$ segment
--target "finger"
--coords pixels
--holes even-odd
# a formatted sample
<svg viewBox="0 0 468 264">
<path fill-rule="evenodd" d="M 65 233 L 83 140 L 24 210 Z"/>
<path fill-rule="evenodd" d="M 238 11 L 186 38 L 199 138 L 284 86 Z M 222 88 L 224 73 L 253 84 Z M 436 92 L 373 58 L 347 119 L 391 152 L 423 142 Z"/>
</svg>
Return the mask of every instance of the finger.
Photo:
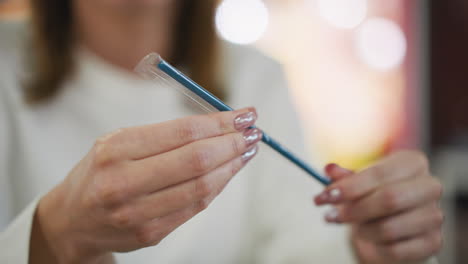
<svg viewBox="0 0 468 264">
<path fill-rule="evenodd" d="M 437 253 L 441 249 L 442 243 L 442 235 L 440 230 L 436 230 L 438 231 L 433 231 L 422 236 L 415 238 L 386 245 L 382 245 L 378 247 L 378 250 L 384 258 L 392 263 L 396 263 L 412 261 L 423 261 L 429 258 Z"/>
<path fill-rule="evenodd" d="M 207 202 L 219 194 L 231 179 L 248 161 L 254 157 L 258 150 L 258 146 L 253 146 L 251 151 L 242 156 L 224 164 L 208 174 L 177 185 L 172 186 L 162 190 L 140 198 L 120 209 L 115 212 L 115 217 L 117 221 L 123 223 L 121 227 L 125 228 L 140 224 L 175 212 L 187 207 L 195 203 L 205 202 L 207 207 Z"/>
<path fill-rule="evenodd" d="M 180 147 L 199 140 L 223 135 L 236 132 L 243 131 L 254 124 L 257 118 L 256 112 L 254 108 L 245 108 L 245 109 L 229 112 L 223 112 L 197 116 L 188 117 L 156 124 L 122 129 L 103 137 L 97 141 L 95 147 L 102 160 L 111 160 L 121 158 L 132 160 L 136 160 L 160 154 Z"/>
<path fill-rule="evenodd" d="M 342 167 L 334 163 L 330 163 L 332 164 L 328 164 L 325 168 L 325 171 L 326 173 L 334 182 L 346 177 L 350 176 L 354 173 L 353 171 Z"/>
<path fill-rule="evenodd" d="M 399 215 L 359 225 L 356 232 L 362 237 L 367 240 L 379 243 L 387 243 L 414 237 L 424 234 L 432 230 L 440 229 L 444 218 L 443 214 L 440 208 L 435 203 L 427 206 L 410 211 L 402 213 Z"/>
<path fill-rule="evenodd" d="M 239 157 L 225 164 L 208 174 L 198 178 L 176 185 L 155 193 L 140 200 L 136 209 L 137 210 L 136 214 L 141 215 L 146 221 L 154 218 L 163 216 L 169 214 L 174 211 L 178 210 L 196 202 L 209 201 L 211 197 L 218 195 L 235 174 L 255 155 L 258 149 L 257 145 L 252 147 L 253 152 L 247 152 L 249 156 Z"/>
<path fill-rule="evenodd" d="M 258 129 L 249 129 L 242 133 L 235 133 L 213 138 L 198 141 L 169 152 L 153 157 L 133 162 L 128 167 L 128 181 L 134 194 L 138 194 L 154 192 L 172 185 L 178 184 L 206 174 L 225 163 L 238 157 L 247 152 L 249 148 L 261 140 L 262 132 Z"/>
<path fill-rule="evenodd" d="M 135 235 L 135 239 L 137 243 L 139 248 L 154 246 L 180 226 L 186 222 L 205 209 L 205 203 L 200 202 L 194 204 L 187 208 L 182 209 L 171 214 L 160 218 L 154 219 L 140 228 L 136 230 Z"/>
<path fill-rule="evenodd" d="M 372 221 L 381 218 L 391 216 L 400 212 L 426 204 L 439 201 L 441 194 L 441 184 L 434 178 L 414 178 L 409 180 L 388 185 L 359 200 L 355 202 L 344 204 L 336 214 L 336 221 L 341 222 L 345 222 L 360 223 Z"/>
<path fill-rule="evenodd" d="M 357 200 L 371 193 L 381 186 L 404 179 L 414 177 L 420 175 L 429 175 L 427 161 L 425 157 L 417 152 L 406 151 L 393 154 L 382 160 L 375 165 L 350 177 L 344 178 L 334 183 L 325 189 L 322 193 L 319 205 L 331 203 L 337 203 L 353 201 Z"/>
<path fill-rule="evenodd" d="M 343 168 L 336 164 L 333 163 L 326 165 L 325 170 L 326 174 L 331 178 L 333 182 L 335 182 L 347 177 L 352 176 L 354 172 L 350 170 Z M 315 197 L 314 201 L 316 205 L 320 205 L 325 203 L 330 200 L 334 200 L 335 195 L 336 196 L 340 194 L 339 193 L 337 189 L 332 190 L 334 191 L 328 192 L 323 192 Z"/>
</svg>

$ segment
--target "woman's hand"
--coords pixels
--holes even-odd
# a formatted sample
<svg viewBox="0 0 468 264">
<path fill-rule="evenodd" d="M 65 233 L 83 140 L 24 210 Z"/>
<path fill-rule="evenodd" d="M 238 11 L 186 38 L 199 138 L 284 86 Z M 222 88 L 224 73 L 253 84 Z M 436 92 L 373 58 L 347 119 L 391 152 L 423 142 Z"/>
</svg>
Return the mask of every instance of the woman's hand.
<svg viewBox="0 0 468 264">
<path fill-rule="evenodd" d="M 104 259 L 111 252 L 126 252 L 158 244 L 168 234 L 208 206 L 213 199 L 218 195 L 229 181 L 257 152 L 256 143 L 261 139 L 262 133 L 257 129 L 248 129 L 256 122 L 256 113 L 254 109 L 245 109 L 238 111 L 191 117 L 154 125 L 123 129 L 98 139 L 89 154 L 77 165 L 63 182 L 41 200 L 37 210 L 35 226 L 43 236 L 43 241 L 50 249 L 53 256 L 61 263 L 94 263 Z M 32 241 L 32 246 L 45 246 L 38 242 Z"/>
<path fill-rule="evenodd" d="M 326 170 L 328 174 L 335 182 L 314 199 L 318 205 L 333 204 L 335 208 L 328 212 L 325 217 L 327 221 L 337 223 L 349 223 L 353 225 L 352 240 L 358 256 L 362 263 L 382 264 L 387 263 L 411 263 L 425 260 L 434 255 L 441 247 L 442 241 L 441 228 L 443 220 L 443 214 L 439 206 L 442 190 L 441 184 L 430 174 L 428 162 L 424 155 L 417 152 L 406 151 L 393 154 L 379 162 L 375 165 L 359 173 L 352 172 L 334 165 L 327 166 Z"/>
</svg>

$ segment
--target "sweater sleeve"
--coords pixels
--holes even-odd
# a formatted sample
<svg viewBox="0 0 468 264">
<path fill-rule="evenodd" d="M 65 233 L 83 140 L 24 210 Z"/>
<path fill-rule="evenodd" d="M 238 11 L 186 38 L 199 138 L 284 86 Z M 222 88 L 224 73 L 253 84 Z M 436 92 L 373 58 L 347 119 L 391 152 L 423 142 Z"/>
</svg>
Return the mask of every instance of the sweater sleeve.
<svg viewBox="0 0 468 264">
<path fill-rule="evenodd" d="M 11 219 L 12 215 L 12 201 L 11 188 L 9 176 L 9 168 L 10 148 L 11 150 L 10 143 L 11 145 L 10 136 L 10 125 L 8 121 L 8 115 L 6 101 L 6 94 L 3 87 L 0 81 L 0 231 L 3 230 Z M 0 71 L 2 71 L 2 65 L 0 62 Z M 0 76 L 1 79 L 1 73 Z"/>
<path fill-rule="evenodd" d="M 19 214 L 16 212 L 12 182 L 12 169 L 10 165 L 13 158 L 14 138 L 13 115 L 13 98 L 10 92 L 17 82 L 14 78 L 15 75 L 12 70 L 11 59 L 13 52 L 8 47 L 12 45 L 5 45 L 3 41 L 0 45 L 0 263 L 11 264 L 28 264 L 30 234 L 33 217 L 38 200 L 33 201 Z M 6 27 L 2 24 L 0 27 L 0 35 L 5 36 L 17 36 L 9 31 L 10 27 Z M 7 37 L 2 40 L 12 40 Z"/>
<path fill-rule="evenodd" d="M 31 235 L 32 222 L 39 199 L 36 199 L 28 205 L 28 207 L 22 211 L 20 215 L 16 217 L 10 225 L 0 235 L 0 263 L 11 264 L 28 264 L 29 251 L 30 233 Z"/>
<path fill-rule="evenodd" d="M 11 157 L 11 125 L 9 121 L 9 111 L 7 97 L 2 83 L 0 83 L 0 147 L 0 263 L 11 264 L 28 264 L 30 233 L 32 221 L 37 203 L 37 201 L 32 202 L 22 213 L 13 220 L 13 207 L 12 188 L 10 179 L 9 160 Z"/>
<path fill-rule="evenodd" d="M 13 219 L 13 211 L 14 207 L 12 195 L 12 188 L 10 180 L 11 175 L 9 171 L 8 162 L 11 157 L 10 153 L 11 137 L 9 130 L 12 126 L 7 121 L 7 102 L 5 102 L 6 96 L 0 83 L 0 136 L 0 263 L 11 264 L 27 264 L 28 262 L 30 237 L 32 222 L 38 201 L 38 199 L 30 203 L 27 208 L 22 211 L 17 217 Z"/>
</svg>

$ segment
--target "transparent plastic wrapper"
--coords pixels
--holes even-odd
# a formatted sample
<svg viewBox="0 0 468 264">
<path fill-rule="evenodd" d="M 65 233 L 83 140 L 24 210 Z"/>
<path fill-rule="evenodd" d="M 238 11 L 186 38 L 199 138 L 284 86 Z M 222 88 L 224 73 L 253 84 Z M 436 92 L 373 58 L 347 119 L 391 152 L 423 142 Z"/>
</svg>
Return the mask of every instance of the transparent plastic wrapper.
<svg viewBox="0 0 468 264">
<path fill-rule="evenodd" d="M 209 92 L 171 65 L 165 61 L 156 53 L 152 53 L 148 55 L 136 66 L 135 71 L 143 78 L 151 81 L 155 83 L 155 85 L 163 85 L 176 90 L 185 96 L 202 110 L 208 113 L 212 112 L 227 111 L 232 111 L 233 109 L 218 98 Z M 326 186 L 330 184 L 330 179 L 327 178 L 321 175 L 305 162 L 268 135 L 264 130 L 262 141 L 273 149 L 309 174 L 311 176 Z"/>
</svg>

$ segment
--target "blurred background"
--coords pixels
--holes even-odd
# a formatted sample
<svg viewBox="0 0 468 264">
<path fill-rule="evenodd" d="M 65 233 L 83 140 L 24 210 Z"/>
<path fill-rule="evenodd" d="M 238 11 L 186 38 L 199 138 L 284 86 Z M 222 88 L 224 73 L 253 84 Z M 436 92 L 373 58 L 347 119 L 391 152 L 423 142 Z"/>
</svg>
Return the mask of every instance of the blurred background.
<svg viewBox="0 0 468 264">
<path fill-rule="evenodd" d="M 424 150 L 432 158 L 434 171 L 445 185 L 445 198 L 443 204 L 447 214 L 445 229 L 445 247 L 440 256 L 441 263 L 468 263 L 468 242 L 462 240 L 468 234 L 468 121 L 468 26 L 468 0 L 437 1 L 363 0 L 220 0 L 215 22 L 220 38 L 241 45 L 250 45 L 281 62 L 286 70 L 291 90 L 299 110 L 307 135 L 311 135 L 309 149 L 319 154 L 317 163 L 336 162 L 355 169 L 363 168 L 392 150 L 403 148 L 415 148 Z M 27 0 L 2 0 L 0 4 L 0 20 L 22 20 L 28 17 Z"/>
</svg>

